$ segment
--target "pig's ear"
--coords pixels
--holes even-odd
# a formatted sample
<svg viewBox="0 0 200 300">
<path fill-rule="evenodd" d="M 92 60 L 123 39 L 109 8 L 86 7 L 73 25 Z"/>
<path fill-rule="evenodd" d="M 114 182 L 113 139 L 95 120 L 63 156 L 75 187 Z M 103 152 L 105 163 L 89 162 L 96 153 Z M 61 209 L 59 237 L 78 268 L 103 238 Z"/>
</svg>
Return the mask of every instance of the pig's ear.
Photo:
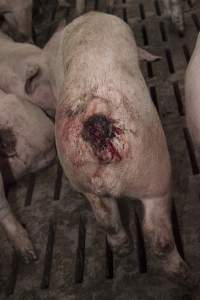
<svg viewBox="0 0 200 300">
<path fill-rule="evenodd" d="M 28 64 L 26 65 L 25 74 L 25 91 L 27 94 L 31 94 L 33 93 L 35 89 L 37 84 L 37 80 L 40 75 L 41 71 L 40 66 L 37 64 Z"/>
<path fill-rule="evenodd" d="M 138 46 L 138 50 L 139 60 L 145 60 L 150 62 L 155 61 L 162 59 L 162 57 L 154 55 L 139 47 Z"/>
</svg>

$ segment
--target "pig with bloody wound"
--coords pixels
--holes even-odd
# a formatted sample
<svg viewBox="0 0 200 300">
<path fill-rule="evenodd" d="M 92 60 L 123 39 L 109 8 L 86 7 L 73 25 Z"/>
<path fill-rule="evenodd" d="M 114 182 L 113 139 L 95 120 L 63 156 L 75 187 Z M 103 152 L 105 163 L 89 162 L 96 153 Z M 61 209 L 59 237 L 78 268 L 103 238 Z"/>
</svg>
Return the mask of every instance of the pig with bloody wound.
<svg viewBox="0 0 200 300">
<path fill-rule="evenodd" d="M 96 12 L 91 12 L 76 19 L 61 32 L 49 46 L 54 54 L 49 65 L 49 71 L 54 79 L 54 93 L 57 98 L 55 128 L 58 155 L 66 176 L 76 191 L 83 193 L 90 203 L 95 216 L 99 224 L 106 230 L 108 241 L 114 252 L 119 255 L 125 255 L 131 251 L 132 245 L 129 237 L 122 224 L 116 199 L 125 197 L 141 199 L 144 209 L 143 227 L 145 235 L 149 241 L 155 254 L 163 258 L 164 269 L 170 274 L 187 274 L 187 267 L 177 250 L 174 239 L 170 217 L 171 211 L 171 195 L 170 191 L 171 179 L 171 167 L 169 155 L 164 133 L 156 110 L 153 104 L 139 66 L 138 51 L 131 28 L 120 19 L 114 16 Z"/>
</svg>

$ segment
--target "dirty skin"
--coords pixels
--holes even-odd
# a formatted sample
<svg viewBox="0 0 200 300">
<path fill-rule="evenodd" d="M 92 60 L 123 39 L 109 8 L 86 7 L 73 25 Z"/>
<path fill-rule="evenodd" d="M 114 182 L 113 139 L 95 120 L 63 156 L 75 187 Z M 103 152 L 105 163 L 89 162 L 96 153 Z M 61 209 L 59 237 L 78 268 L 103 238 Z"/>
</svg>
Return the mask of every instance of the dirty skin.
<svg viewBox="0 0 200 300">
<path fill-rule="evenodd" d="M 82 135 L 83 139 L 91 145 L 94 153 L 98 158 L 100 162 L 105 164 L 109 163 L 113 160 L 119 162 L 122 158 L 119 152 L 116 148 L 112 140 L 123 133 L 122 129 L 114 125 L 114 121 L 102 114 L 95 114 L 86 120 L 83 125 Z"/>
</svg>

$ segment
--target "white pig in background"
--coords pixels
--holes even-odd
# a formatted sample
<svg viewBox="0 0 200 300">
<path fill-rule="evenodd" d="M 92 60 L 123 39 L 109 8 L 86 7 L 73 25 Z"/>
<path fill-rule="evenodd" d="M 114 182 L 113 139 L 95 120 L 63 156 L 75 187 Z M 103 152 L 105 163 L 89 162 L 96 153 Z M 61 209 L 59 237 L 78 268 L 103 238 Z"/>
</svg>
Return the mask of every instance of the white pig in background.
<svg viewBox="0 0 200 300">
<path fill-rule="evenodd" d="M 29 173 L 32 173 L 40 170 L 52 163 L 56 155 L 54 139 L 54 125 L 41 109 L 34 105 L 11 94 L 6 94 L 2 91 L 0 91 L 0 224 L 5 231 L 9 239 L 26 263 L 27 263 L 37 258 L 31 242 L 29 239 L 26 231 L 15 218 L 10 208 L 5 196 L 3 180 L 6 184 L 17 180 Z"/>
<path fill-rule="evenodd" d="M 7 34 L 15 40 L 21 42 L 32 42 L 32 0 L 0 0 L 0 28 L 3 32 Z"/>
<path fill-rule="evenodd" d="M 59 158 L 65 173 L 74 188 L 85 195 L 90 203 L 99 224 L 106 230 L 110 245 L 117 254 L 122 255 L 129 253 L 131 249 L 131 242 L 121 222 L 116 198 L 123 197 L 137 198 L 142 201 L 144 208 L 143 228 L 156 254 L 163 257 L 163 263 L 166 271 L 173 274 L 186 274 L 187 267 L 178 253 L 174 240 L 170 218 L 171 206 L 170 184 L 171 178 L 171 168 L 169 155 L 163 130 L 157 113 L 149 94 L 139 67 L 139 60 L 137 47 L 131 30 L 122 20 L 114 16 L 96 12 L 91 12 L 75 20 L 55 37 L 57 48 L 54 52 L 49 64 L 55 84 L 58 101 L 56 109 L 56 141 Z"/>
<path fill-rule="evenodd" d="M 52 91 L 47 62 L 42 50 L 36 46 L 26 43 L 16 43 L 10 38 L 6 35 L 0 32 L 0 75 L 0 89 L 7 93 L 11 93 L 16 95 L 22 98 L 24 98 L 37 105 L 50 114 L 54 114 L 55 108 L 55 98 Z"/>
<path fill-rule="evenodd" d="M 195 48 L 190 61 L 187 68 L 186 72 L 185 81 L 185 97 L 186 115 L 186 119 L 189 130 L 193 141 L 196 145 L 200 147 L 200 35 L 199 33 L 197 40 Z"/>
</svg>

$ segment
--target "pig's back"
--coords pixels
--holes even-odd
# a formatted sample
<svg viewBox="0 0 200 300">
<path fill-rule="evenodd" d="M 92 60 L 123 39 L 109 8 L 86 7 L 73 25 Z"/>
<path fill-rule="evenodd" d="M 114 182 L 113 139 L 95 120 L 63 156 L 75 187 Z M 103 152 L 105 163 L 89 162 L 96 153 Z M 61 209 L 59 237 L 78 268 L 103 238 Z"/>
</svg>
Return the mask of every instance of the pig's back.
<svg viewBox="0 0 200 300">
<path fill-rule="evenodd" d="M 59 100 L 60 102 L 67 98 L 72 103 L 78 98 L 87 93 L 95 93 L 95 95 L 104 98 L 109 98 L 109 90 L 115 90 L 123 94 L 134 103 L 133 108 L 140 115 L 144 122 L 151 122 L 152 116 L 155 118 L 155 111 L 142 75 L 139 67 L 138 52 L 134 37 L 132 32 L 128 25 L 119 18 L 111 15 L 97 12 L 92 12 L 78 18 L 65 28 L 61 36 L 58 53 L 58 57 L 64 57 L 62 62 L 59 58 L 60 68 L 64 73 L 63 79 L 58 84 L 60 91 Z"/>
<path fill-rule="evenodd" d="M 85 58 L 93 63 L 92 68 L 100 63 L 112 65 L 112 62 L 121 61 L 125 62 L 126 60 L 130 65 L 130 58 L 132 58 L 132 64 L 137 63 L 138 57 L 136 44 L 133 38 L 133 34 L 129 26 L 121 19 L 115 16 L 97 12 L 91 12 L 78 18 L 65 28 L 63 39 L 63 46 L 66 51 L 64 51 L 64 61 L 66 62 L 76 58 L 81 61 Z M 80 58 L 76 56 L 80 54 Z"/>
</svg>

